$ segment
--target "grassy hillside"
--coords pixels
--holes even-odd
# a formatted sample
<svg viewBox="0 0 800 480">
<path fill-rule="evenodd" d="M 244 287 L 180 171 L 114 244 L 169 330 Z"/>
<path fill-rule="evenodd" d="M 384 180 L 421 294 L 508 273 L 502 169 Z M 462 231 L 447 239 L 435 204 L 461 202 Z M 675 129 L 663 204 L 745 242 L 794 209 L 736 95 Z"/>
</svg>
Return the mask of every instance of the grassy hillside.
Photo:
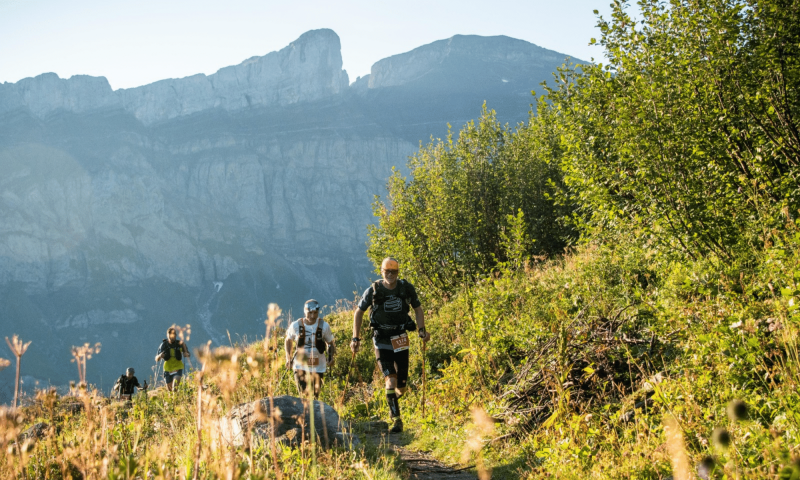
<svg viewBox="0 0 800 480">
<path fill-rule="evenodd" d="M 623 3 L 614 3 L 612 19 L 599 21 L 609 65 L 564 66 L 527 123 L 514 129 L 499 124 L 491 110 L 464 127 L 459 136 L 426 145 L 409 161 L 409 179 L 396 172 L 388 181 L 388 197 L 373 204 L 378 223 L 370 228 L 369 256 L 378 263 L 387 254 L 400 258 L 401 276 L 411 280 L 422 295 L 433 340 L 424 349 L 417 339 L 412 342 L 410 390 L 401 400 L 409 445 L 474 471 L 480 478 L 715 479 L 800 479 L 800 285 L 800 96 L 800 4 L 775 0 L 642 2 L 640 20 L 629 16 Z M 127 408 L 80 389 L 64 399 L 42 392 L 29 407 L 0 414 L 0 475 L 4 478 L 406 478 L 394 454 L 372 447 L 323 451 L 310 442 L 293 448 L 256 441 L 235 448 L 220 444 L 216 421 L 238 404 L 280 394 L 297 394 L 283 362 L 281 331 L 275 331 L 277 312 L 271 311 L 264 340 L 197 352 L 204 369 L 192 373 L 175 395 L 160 390 Z M 369 347 L 352 359 L 346 347 L 351 334 L 352 305 L 344 303 L 327 314 L 340 349 L 322 395 L 351 427 L 388 416 L 382 377 Z M 19 437 L 22 430 L 43 422 L 39 441 Z"/>
<path fill-rule="evenodd" d="M 427 381 L 423 414 L 422 357 L 419 342 L 412 343 L 411 391 L 402 403 L 409 438 L 414 448 L 431 451 L 447 462 L 493 470 L 495 478 L 675 478 L 674 463 L 684 455 L 692 471 L 705 462 L 729 478 L 789 478 L 800 473 L 793 461 L 800 443 L 798 377 L 797 265 L 800 234 L 775 243 L 747 265 L 677 262 L 624 242 L 603 245 L 587 244 L 564 257 L 498 273 L 440 305 L 428 319 L 433 338 L 426 355 Z M 214 444 L 214 420 L 237 404 L 273 394 L 297 394 L 279 353 L 272 357 L 262 341 L 243 346 L 220 348 L 207 356 L 202 398 L 202 438 L 198 455 L 197 398 L 198 371 L 173 395 L 161 390 L 126 407 L 78 391 L 75 398 L 39 394 L 34 405 L 21 411 L 19 420 L 6 411 L 3 417 L 3 477 L 36 478 L 132 478 L 191 478 L 196 460 L 201 478 L 278 478 L 269 445 L 225 450 Z M 320 451 L 307 444 L 301 450 L 278 446 L 275 459 L 284 478 L 401 478 L 395 458 L 377 449 Z M 359 352 L 341 415 L 353 422 L 389 417 L 372 351 Z M 350 360 L 349 352 L 341 349 L 321 399 L 337 407 Z M 350 310 L 344 309 L 329 315 L 341 347 L 349 336 Z M 52 427 L 39 442 L 13 441 L 22 430 L 39 421 Z M 679 440 L 668 442 L 669 425 Z"/>
</svg>

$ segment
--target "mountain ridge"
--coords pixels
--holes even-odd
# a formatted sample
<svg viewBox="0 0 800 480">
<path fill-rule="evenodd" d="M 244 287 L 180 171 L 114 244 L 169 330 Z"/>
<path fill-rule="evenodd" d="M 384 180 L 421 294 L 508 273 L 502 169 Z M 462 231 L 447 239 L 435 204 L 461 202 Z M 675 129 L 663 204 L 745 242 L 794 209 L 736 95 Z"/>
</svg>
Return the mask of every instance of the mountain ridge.
<svg viewBox="0 0 800 480">
<path fill-rule="evenodd" d="M 169 324 L 193 324 L 192 342 L 228 343 L 225 332 L 263 336 L 263 317 L 268 303 L 278 302 L 287 312 L 311 296 L 328 305 L 342 298 L 350 299 L 369 284 L 372 268 L 365 255 L 366 227 L 373 221 L 371 206 L 394 166 L 402 169 L 421 141 L 446 135 L 448 123 L 459 124 L 478 115 L 485 100 L 504 122 L 519 122 L 529 117 L 530 89 L 555 71 L 560 53 L 549 56 L 550 68 L 538 69 L 526 55 L 464 55 L 481 37 L 451 40 L 448 54 L 417 68 L 425 75 L 405 78 L 399 66 L 385 75 L 399 75 L 391 86 L 369 87 L 362 78 L 349 85 L 335 31 L 323 30 L 307 34 L 283 49 L 221 69 L 214 75 L 165 80 L 134 89 L 113 91 L 105 78 L 81 76 L 63 80 L 53 73 L 0 86 L 0 304 L 0 320 L 11 332 L 36 339 L 25 359 L 38 378 L 62 385 L 74 374 L 67 360 L 70 345 L 99 342 L 116 357 L 88 376 L 93 383 L 125 367 L 148 365 L 153 356 L 147 345 L 162 338 Z M 262 83 L 247 74 L 267 56 L 275 67 Z M 248 88 L 269 83 L 275 89 L 247 102 Z M 221 78 L 232 94 L 210 88 L 209 78 Z M 503 60 L 503 77 L 498 77 L 495 56 L 515 58 L 516 63 Z M 425 59 L 410 53 L 399 65 L 412 65 Z M 145 347 L 131 349 L 131 331 Z M 489 41 L 497 49 L 509 40 Z"/>
</svg>

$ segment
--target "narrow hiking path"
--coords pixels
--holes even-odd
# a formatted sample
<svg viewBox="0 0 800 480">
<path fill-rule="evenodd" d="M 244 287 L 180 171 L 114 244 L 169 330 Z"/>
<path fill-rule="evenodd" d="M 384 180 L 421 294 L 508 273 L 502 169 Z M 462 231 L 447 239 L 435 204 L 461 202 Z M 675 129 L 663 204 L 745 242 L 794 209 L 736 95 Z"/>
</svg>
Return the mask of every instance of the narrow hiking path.
<svg viewBox="0 0 800 480">
<path fill-rule="evenodd" d="M 385 425 L 380 425 L 376 428 L 371 428 L 366 433 L 367 441 L 379 447 L 391 450 L 397 454 L 408 470 L 408 478 L 414 480 L 436 480 L 440 479 L 451 480 L 477 480 L 477 475 L 472 471 L 475 467 L 471 465 L 463 468 L 450 466 L 443 463 L 426 453 L 407 448 L 413 439 L 408 433 L 400 434 L 390 434 L 386 431 L 388 427 L 384 422 L 377 422 Z"/>
</svg>

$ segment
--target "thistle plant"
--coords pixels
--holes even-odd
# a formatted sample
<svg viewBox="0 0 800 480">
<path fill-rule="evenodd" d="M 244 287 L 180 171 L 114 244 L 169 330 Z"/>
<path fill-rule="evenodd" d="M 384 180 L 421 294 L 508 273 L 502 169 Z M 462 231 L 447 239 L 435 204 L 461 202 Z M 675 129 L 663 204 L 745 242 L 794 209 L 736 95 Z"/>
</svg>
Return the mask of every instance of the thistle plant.
<svg viewBox="0 0 800 480">
<path fill-rule="evenodd" d="M 18 402 L 20 378 L 20 369 L 21 359 L 27 350 L 31 342 L 23 343 L 16 334 L 14 335 L 11 340 L 7 337 L 4 337 L 9 347 L 16 358 L 16 366 L 15 389 L 13 407 L 16 409 Z M 9 365 L 6 365 L 1 368 L 4 368 Z M 9 362 L 6 359 L 5 362 Z"/>
</svg>

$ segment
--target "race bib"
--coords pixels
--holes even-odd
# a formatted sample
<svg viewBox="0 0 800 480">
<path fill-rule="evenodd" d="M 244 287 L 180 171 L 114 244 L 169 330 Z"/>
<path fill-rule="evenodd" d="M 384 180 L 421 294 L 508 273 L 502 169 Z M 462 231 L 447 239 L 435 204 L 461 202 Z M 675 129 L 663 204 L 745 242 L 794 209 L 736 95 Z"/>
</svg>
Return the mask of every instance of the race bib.
<svg viewBox="0 0 800 480">
<path fill-rule="evenodd" d="M 319 357 L 314 357 L 312 358 L 306 357 L 301 360 L 303 364 L 309 366 L 313 366 L 315 367 L 319 365 Z"/>
<path fill-rule="evenodd" d="M 391 342 L 394 352 L 398 352 L 408 350 L 410 345 L 410 341 L 408 335 L 405 333 L 397 336 L 391 336 Z"/>
</svg>

